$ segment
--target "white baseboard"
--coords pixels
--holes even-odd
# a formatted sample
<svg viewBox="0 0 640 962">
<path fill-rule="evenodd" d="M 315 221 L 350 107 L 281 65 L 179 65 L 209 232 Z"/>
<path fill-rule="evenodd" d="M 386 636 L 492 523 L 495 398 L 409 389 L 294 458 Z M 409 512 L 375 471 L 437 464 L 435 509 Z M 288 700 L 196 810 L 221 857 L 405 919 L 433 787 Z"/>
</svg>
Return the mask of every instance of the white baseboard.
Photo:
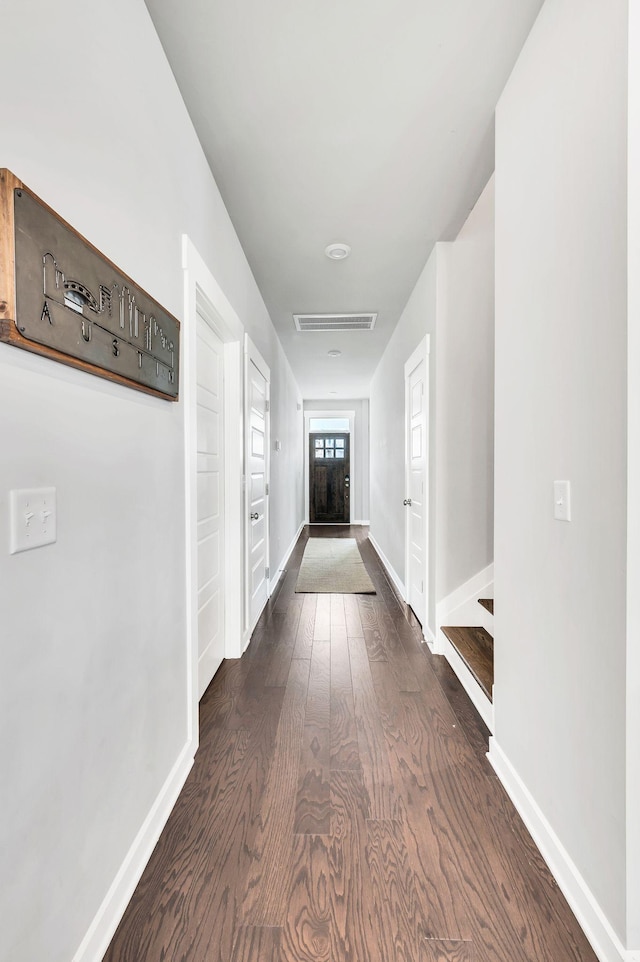
<svg viewBox="0 0 640 962">
<path fill-rule="evenodd" d="M 494 712 L 492 703 L 482 690 L 465 663 L 447 637 L 440 631 L 440 637 L 435 654 L 443 654 L 489 730 L 492 734 L 494 730 Z"/>
<path fill-rule="evenodd" d="M 378 555 L 390 578 L 403 600 L 406 600 L 406 590 L 404 584 L 378 544 L 370 532 L 368 538 L 374 549 Z"/>
<path fill-rule="evenodd" d="M 468 603 L 475 603 L 487 589 L 487 596 L 493 597 L 494 564 L 491 563 L 440 601 L 436 606 L 436 621 L 438 629 L 442 624 L 449 624 L 448 620 L 455 612 L 462 616 L 461 610 Z M 460 625 L 464 623 L 457 619 L 454 624 Z"/>
<path fill-rule="evenodd" d="M 81 944 L 74 955 L 72 962 L 101 962 L 120 921 L 126 909 L 192 767 L 198 740 L 190 740 L 182 750 L 136 837 Z"/>
<path fill-rule="evenodd" d="M 269 588 L 269 598 L 273 593 L 285 568 L 286 570 L 287 563 L 296 545 L 305 525 L 305 521 L 301 522 L 297 531 L 289 545 L 285 551 L 281 560 L 275 571 L 274 576 L 270 579 Z"/>
<path fill-rule="evenodd" d="M 633 962 L 639 958 L 638 950 L 625 949 L 585 881 L 524 783 L 493 736 L 487 757 L 518 811 L 594 950 L 600 962 Z"/>
<path fill-rule="evenodd" d="M 369 526 L 371 521 L 367 520 L 354 520 L 349 523 L 352 525 L 365 526 Z"/>
</svg>

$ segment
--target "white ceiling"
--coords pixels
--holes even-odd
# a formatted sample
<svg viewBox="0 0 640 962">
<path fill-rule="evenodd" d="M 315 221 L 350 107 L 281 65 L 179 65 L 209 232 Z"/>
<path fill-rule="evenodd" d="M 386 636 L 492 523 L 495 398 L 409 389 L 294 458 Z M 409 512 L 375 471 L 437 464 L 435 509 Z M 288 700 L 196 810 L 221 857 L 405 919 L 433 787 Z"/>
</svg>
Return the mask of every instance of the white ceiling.
<svg viewBox="0 0 640 962">
<path fill-rule="evenodd" d="M 495 105 L 543 0 L 145 0 L 148 7 L 230 215 L 305 398 L 367 397 L 371 376 L 435 242 L 454 238 L 493 170 L 493 117 Z M 374 332 L 297 333 L 293 313 L 350 313 L 378 311 Z M 335 241 L 351 245 L 352 255 L 343 262 L 329 262 L 323 249 Z M 343 352 L 336 360 L 326 354 L 334 347 Z"/>
</svg>

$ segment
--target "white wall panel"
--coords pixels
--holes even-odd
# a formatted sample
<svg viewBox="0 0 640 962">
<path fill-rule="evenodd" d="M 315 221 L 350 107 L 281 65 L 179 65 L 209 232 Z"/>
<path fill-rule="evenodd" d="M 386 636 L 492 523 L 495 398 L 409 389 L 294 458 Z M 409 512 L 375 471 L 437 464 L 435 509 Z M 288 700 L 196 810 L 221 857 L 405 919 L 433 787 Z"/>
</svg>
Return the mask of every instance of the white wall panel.
<svg viewBox="0 0 640 962">
<path fill-rule="evenodd" d="M 627 364 L 626 279 L 627 1 L 546 0 L 498 106 L 496 136 L 496 364 L 495 737 L 498 744 L 575 865 L 598 907 L 622 941 L 625 937 L 625 757 Z M 553 481 L 569 478 L 572 488 L 572 521 L 566 524 L 553 519 Z"/>
<path fill-rule="evenodd" d="M 70 962 L 96 919 L 86 947 L 96 957 L 123 904 L 103 900 L 182 753 L 188 741 L 190 711 L 185 620 L 184 436 L 182 403 L 170 404 L 0 344 L 0 545 L 7 545 L 8 491 L 16 487 L 55 485 L 58 499 L 58 543 L 13 557 L 0 550 L 0 604 L 2 612 L 0 750 L 6 835 L 0 845 L 5 885 L 1 962 Z M 3 96 L 1 165 L 9 167 L 59 213 L 179 318 L 184 300 L 180 237 L 189 235 L 273 371 L 273 431 L 289 441 L 281 471 L 274 470 L 271 524 L 281 543 L 288 545 L 301 520 L 301 440 L 297 440 L 296 386 L 142 0 L 114 0 L 108 5 L 62 0 L 54 7 L 41 0 L 5 0 L 2 6 L 3 67 L 11 81 Z M 52 54 L 62 23 L 71 31 L 72 54 Z M 126 877 L 135 880 L 136 864 Z"/>
<path fill-rule="evenodd" d="M 640 488 L 640 272 L 637 268 L 640 263 L 640 56 L 640 2 L 630 2 L 629 33 L 628 123 L 629 127 L 628 182 L 628 465 L 627 494 L 628 501 L 627 586 L 627 790 L 626 797 L 627 819 L 627 939 L 629 946 L 640 947 L 640 821 L 636 814 L 640 809 L 640 592 L 636 589 L 640 583 L 640 499 L 636 496 Z"/>
</svg>

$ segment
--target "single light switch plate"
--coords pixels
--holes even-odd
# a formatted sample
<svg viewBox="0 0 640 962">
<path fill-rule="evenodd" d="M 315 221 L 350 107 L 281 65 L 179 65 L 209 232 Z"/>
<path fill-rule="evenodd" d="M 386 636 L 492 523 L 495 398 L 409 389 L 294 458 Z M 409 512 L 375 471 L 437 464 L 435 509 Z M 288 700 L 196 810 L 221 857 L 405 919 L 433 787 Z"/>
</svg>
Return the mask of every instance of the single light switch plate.
<svg viewBox="0 0 640 962">
<path fill-rule="evenodd" d="M 52 543 L 56 541 L 56 488 L 48 488 L 11 490 L 10 495 L 10 553 L 13 554 Z"/>
<path fill-rule="evenodd" d="M 571 521 L 570 484 L 569 480 L 561 480 L 559 481 L 554 481 L 554 519 L 562 521 Z"/>
</svg>

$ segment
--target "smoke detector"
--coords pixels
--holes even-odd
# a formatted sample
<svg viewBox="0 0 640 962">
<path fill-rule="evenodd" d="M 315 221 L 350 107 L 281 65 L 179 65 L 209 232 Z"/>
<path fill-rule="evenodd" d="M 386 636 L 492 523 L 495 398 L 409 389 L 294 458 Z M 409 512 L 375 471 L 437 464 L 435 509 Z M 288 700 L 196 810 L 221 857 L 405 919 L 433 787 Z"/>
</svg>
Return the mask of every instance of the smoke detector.
<svg viewBox="0 0 640 962">
<path fill-rule="evenodd" d="M 329 244 L 325 249 L 325 254 L 329 259 L 336 260 L 341 260 L 347 258 L 352 250 L 349 245 L 341 243 Z"/>
</svg>

